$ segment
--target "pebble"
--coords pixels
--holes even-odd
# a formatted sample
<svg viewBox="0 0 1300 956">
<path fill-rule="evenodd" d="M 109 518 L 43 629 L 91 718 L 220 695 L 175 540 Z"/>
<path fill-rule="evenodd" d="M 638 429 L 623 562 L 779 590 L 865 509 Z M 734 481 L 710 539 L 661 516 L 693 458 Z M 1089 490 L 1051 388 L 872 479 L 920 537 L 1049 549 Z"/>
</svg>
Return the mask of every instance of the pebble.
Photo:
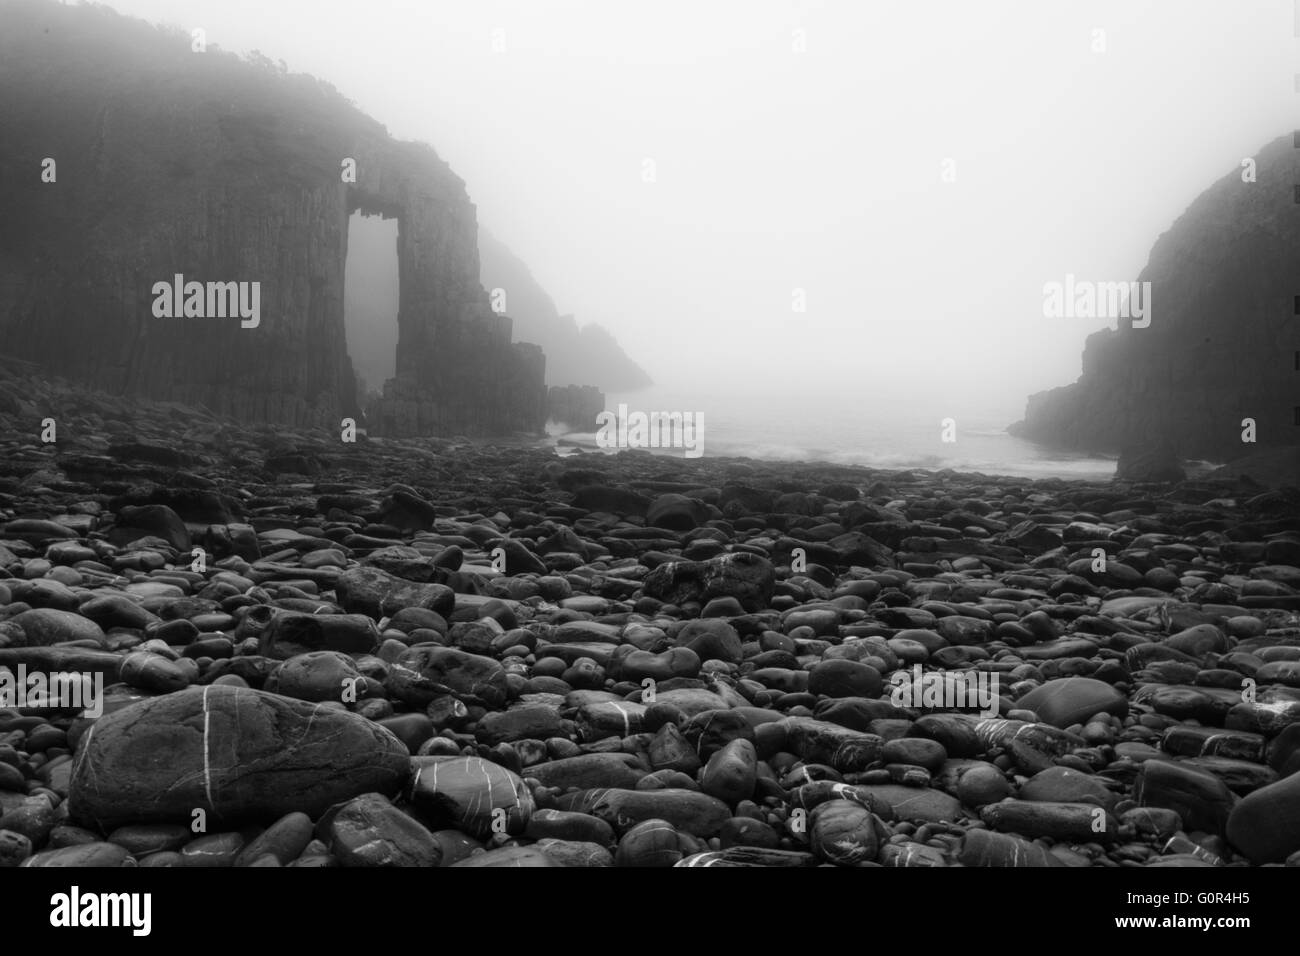
<svg viewBox="0 0 1300 956">
<path fill-rule="evenodd" d="M 81 428 L 52 459 L 0 419 L 0 667 L 103 673 L 107 690 L 101 717 L 55 708 L 0 710 L 0 865 L 285 866 L 1147 866 L 1285 863 L 1300 851 L 1291 813 L 1300 748 L 1300 545 L 1290 539 L 1295 502 L 1224 481 L 1197 479 L 1169 487 L 739 461 L 555 454 L 516 443 L 393 440 L 340 449 L 335 435 L 244 427 L 177 431 L 170 413 L 135 404 L 132 440 L 85 445 Z M 998 678 L 996 718 L 942 701 L 896 701 L 896 678 L 919 674 L 950 690 L 969 678 Z M 81 454 L 109 462 L 129 492 L 87 485 L 59 470 Z M 201 488 L 156 461 L 159 449 L 205 465 Z M 298 458 L 320 466 L 306 481 L 275 473 Z M 208 550 L 207 568 L 191 570 L 192 544 Z M 204 810 L 210 833 L 190 830 L 194 810 Z M 1106 571 L 1093 571 L 1092 547 L 1107 550 Z"/>
</svg>

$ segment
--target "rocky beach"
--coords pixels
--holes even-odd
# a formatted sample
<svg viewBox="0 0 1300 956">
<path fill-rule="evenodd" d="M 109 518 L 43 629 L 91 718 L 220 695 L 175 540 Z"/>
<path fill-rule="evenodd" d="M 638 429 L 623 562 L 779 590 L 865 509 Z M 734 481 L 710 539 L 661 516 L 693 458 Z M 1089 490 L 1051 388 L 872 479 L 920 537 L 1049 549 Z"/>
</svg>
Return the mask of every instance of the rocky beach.
<svg viewBox="0 0 1300 956">
<path fill-rule="evenodd" d="M 537 866 L 1235 867 L 1300 863 L 1300 497 L 1235 476 L 1166 483 L 1067 481 L 626 452 L 563 457 L 531 441 L 367 437 L 233 421 L 196 407 L 93 393 L 7 360 L 0 381 L 0 677 L 0 853 L 0 867 Z M 65 675 L 103 691 L 87 701 L 17 699 L 18 677 Z M 956 690 L 990 690 L 980 705 Z"/>
</svg>

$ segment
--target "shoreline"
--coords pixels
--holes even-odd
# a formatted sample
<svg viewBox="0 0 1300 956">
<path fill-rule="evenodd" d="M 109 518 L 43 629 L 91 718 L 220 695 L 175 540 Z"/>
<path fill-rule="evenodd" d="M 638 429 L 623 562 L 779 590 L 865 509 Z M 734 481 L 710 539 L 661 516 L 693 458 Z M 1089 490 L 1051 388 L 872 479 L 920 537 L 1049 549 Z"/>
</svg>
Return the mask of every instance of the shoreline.
<svg viewBox="0 0 1300 956">
<path fill-rule="evenodd" d="M 170 404 L 133 402 L 30 381 L 17 412 L 0 406 L 0 668 L 103 676 L 102 708 L 0 708 L 0 853 L 10 865 L 509 866 L 1218 866 L 1300 862 L 1300 829 L 1277 812 L 1300 796 L 1300 514 L 1295 495 L 1224 478 L 1160 485 L 627 452 L 560 457 L 531 439 L 365 439 L 349 444 L 320 431 L 237 425 Z M 43 444 L 31 426 L 47 407 L 60 426 L 56 443 Z M 195 809 L 211 822 L 202 834 L 187 828 Z M 161 766 L 148 753 L 165 744 L 173 758 Z"/>
</svg>

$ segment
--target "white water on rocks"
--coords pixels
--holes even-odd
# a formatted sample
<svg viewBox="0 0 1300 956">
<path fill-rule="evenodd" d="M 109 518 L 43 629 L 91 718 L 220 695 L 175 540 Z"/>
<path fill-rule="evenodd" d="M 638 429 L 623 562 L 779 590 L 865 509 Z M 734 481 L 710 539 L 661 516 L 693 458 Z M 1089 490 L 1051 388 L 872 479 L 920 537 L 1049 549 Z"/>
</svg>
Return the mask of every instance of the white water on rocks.
<svg viewBox="0 0 1300 956">
<path fill-rule="evenodd" d="M 815 399 L 808 390 L 742 388 L 714 389 L 652 387 L 638 392 L 606 395 L 606 410 L 615 411 L 624 403 L 629 412 L 689 412 L 704 416 L 703 448 L 705 457 L 745 457 L 776 461 L 819 461 L 884 468 L 949 469 L 1035 478 L 1104 479 L 1114 475 L 1115 457 L 1072 453 L 1048 448 L 1006 434 L 1006 426 L 1023 416 L 1024 404 L 985 399 L 977 394 L 950 400 L 924 394 L 926 386 L 909 387 L 904 395 L 897 386 L 874 387 L 866 381 L 849 388 L 825 386 Z M 588 451 L 595 448 L 595 432 L 557 435 L 561 452 L 576 445 Z M 953 419 L 955 441 L 944 441 L 944 419 Z M 649 449 L 660 454 L 683 457 L 682 448 Z"/>
</svg>

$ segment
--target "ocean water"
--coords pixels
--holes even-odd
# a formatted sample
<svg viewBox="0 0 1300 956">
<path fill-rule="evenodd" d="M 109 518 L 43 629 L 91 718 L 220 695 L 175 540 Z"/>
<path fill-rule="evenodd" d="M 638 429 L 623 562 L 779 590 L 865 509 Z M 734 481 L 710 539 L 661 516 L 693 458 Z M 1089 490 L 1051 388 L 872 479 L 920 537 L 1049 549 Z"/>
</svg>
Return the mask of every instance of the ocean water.
<svg viewBox="0 0 1300 956">
<path fill-rule="evenodd" d="M 639 392 L 606 395 L 606 409 L 615 413 L 623 403 L 629 412 L 691 412 L 703 425 L 703 457 L 744 457 L 774 461 L 818 461 L 892 469 L 953 470 L 1034 478 L 1109 479 L 1114 475 L 1115 459 L 1063 452 L 1007 435 L 1006 426 L 1022 417 L 1024 403 L 981 401 L 978 396 L 949 399 L 864 389 L 857 393 L 825 390 L 816 400 L 802 390 L 795 398 L 778 390 L 701 389 L 653 387 Z M 551 428 L 560 453 L 577 446 L 589 451 L 595 447 L 596 433 L 567 433 Z M 672 457 L 684 457 L 683 448 L 648 449 Z M 944 419 L 952 419 L 954 441 L 944 441 Z"/>
</svg>

